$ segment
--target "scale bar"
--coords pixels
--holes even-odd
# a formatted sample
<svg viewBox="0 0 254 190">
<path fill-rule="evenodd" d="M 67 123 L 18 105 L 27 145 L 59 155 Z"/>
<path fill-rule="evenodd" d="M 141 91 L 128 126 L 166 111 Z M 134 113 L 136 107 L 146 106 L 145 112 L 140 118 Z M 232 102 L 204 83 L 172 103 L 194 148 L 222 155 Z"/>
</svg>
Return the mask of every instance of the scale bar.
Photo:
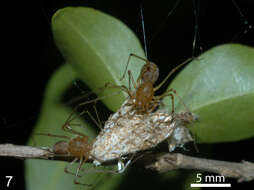
<svg viewBox="0 0 254 190">
<path fill-rule="evenodd" d="M 190 187 L 231 187 L 231 184 L 225 184 L 227 183 L 222 184 L 224 183 L 217 184 L 213 183 L 212 184 L 206 183 L 208 184 L 195 183 L 197 184 L 191 184 Z"/>
</svg>

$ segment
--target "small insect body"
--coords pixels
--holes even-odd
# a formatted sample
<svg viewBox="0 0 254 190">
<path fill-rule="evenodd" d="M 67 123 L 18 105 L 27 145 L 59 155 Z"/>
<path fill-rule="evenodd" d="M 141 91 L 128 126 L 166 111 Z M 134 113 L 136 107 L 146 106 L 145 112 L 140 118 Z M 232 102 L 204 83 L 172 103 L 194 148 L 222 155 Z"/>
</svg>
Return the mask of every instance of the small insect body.
<svg viewBox="0 0 254 190">
<path fill-rule="evenodd" d="M 157 65 L 147 59 L 133 53 L 131 53 L 128 58 L 124 73 L 120 80 L 123 80 L 125 76 L 128 70 L 128 76 L 129 85 L 128 89 L 125 85 L 120 86 L 114 85 L 109 83 L 105 85 L 108 87 L 119 88 L 125 91 L 129 95 L 129 99 L 132 100 L 132 104 L 134 104 L 134 108 L 140 112 L 147 113 L 151 113 L 159 106 L 162 99 L 167 96 L 171 96 L 172 106 L 172 113 L 174 113 L 174 95 L 178 95 L 174 89 L 169 89 L 159 96 L 155 96 L 155 92 L 160 89 L 174 72 L 189 62 L 193 59 L 192 57 L 183 62 L 173 69 L 168 74 L 160 84 L 154 87 L 155 82 L 159 79 L 159 69 Z M 131 70 L 127 69 L 129 64 L 132 57 L 142 60 L 145 64 L 141 67 L 140 73 L 135 83 Z M 141 4 L 140 10 L 142 27 L 144 43 L 145 54 L 147 58 L 148 52 L 147 54 L 146 37 L 144 19 L 143 12 L 143 8 Z M 133 85 L 135 91 L 131 91 Z M 131 85 L 132 82 L 132 87 Z"/>
<path fill-rule="evenodd" d="M 69 147 L 68 146 L 68 142 L 63 140 L 59 141 L 57 141 L 54 145 L 52 151 L 55 155 L 69 155 L 69 150 L 68 152 Z"/>
<path fill-rule="evenodd" d="M 72 157 L 74 158 L 71 163 L 67 164 L 64 170 L 65 172 L 75 176 L 74 183 L 87 186 L 91 186 L 90 184 L 80 183 L 77 179 L 82 176 L 80 174 L 80 170 L 84 170 L 80 167 L 90 158 L 90 154 L 92 147 L 92 142 L 88 142 L 88 136 L 85 135 L 80 133 L 80 134 L 72 138 L 68 137 L 69 136 L 56 135 L 48 133 L 49 134 L 41 133 L 36 133 L 36 135 L 44 135 L 52 137 L 57 137 L 67 139 L 65 140 L 57 141 L 54 145 L 51 151 L 56 156 Z M 74 173 L 70 170 L 70 166 L 79 161 L 79 164 L 77 169 L 75 173 Z"/>
<path fill-rule="evenodd" d="M 90 143 L 88 143 L 88 138 L 86 136 L 82 137 L 80 136 L 78 136 L 72 139 L 68 142 L 68 153 L 76 157 L 83 157 L 84 161 L 88 160 L 91 148 L 92 148 Z"/>
<path fill-rule="evenodd" d="M 131 56 L 144 61 L 145 63 L 142 68 L 136 82 L 135 81 L 130 70 L 128 70 L 129 87 L 123 86 L 125 85 L 120 86 L 109 83 L 105 83 L 105 88 L 118 88 L 124 91 L 128 94 L 129 98 L 129 103 L 134 105 L 132 108 L 137 110 L 140 113 L 150 113 L 154 112 L 159 105 L 162 99 L 167 96 L 171 96 L 172 106 L 172 113 L 174 113 L 174 95 L 176 95 L 180 98 L 177 94 L 175 90 L 171 88 L 166 91 L 161 95 L 155 95 L 155 92 L 160 89 L 174 72 L 192 60 L 194 58 L 190 58 L 186 60 L 173 69 L 171 71 L 162 82 L 158 85 L 154 87 L 154 84 L 157 80 L 159 76 L 159 70 L 158 66 L 154 63 L 144 58 L 137 55 L 131 53 L 129 56 L 124 73 L 120 80 L 123 80 L 126 74 L 128 66 L 130 62 Z M 134 90 L 131 90 L 133 85 Z M 181 99 L 179 100 L 184 104 Z"/>
</svg>

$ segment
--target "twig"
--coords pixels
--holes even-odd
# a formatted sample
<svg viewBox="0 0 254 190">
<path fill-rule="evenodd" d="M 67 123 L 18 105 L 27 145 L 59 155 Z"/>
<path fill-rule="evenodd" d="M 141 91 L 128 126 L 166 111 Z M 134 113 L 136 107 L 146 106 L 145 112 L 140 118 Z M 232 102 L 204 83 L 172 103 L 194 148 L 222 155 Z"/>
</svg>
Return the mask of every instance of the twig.
<svg viewBox="0 0 254 190">
<path fill-rule="evenodd" d="M 72 156 L 64 155 L 60 155 L 54 154 L 52 149 L 49 147 L 41 147 L 25 146 L 21 145 L 5 144 L 0 144 L 0 157 L 11 157 L 23 159 L 38 159 L 51 160 L 66 161 L 70 162 L 73 161 L 74 157 Z M 103 163 L 103 165 L 107 165 L 114 164 L 116 163 L 113 161 L 111 162 L 107 162 Z M 92 162 L 92 160 L 88 160 L 87 162 Z"/>
<path fill-rule="evenodd" d="M 9 144 L 0 144 L 0 156 L 4 156 L 20 158 L 35 158 L 48 159 L 48 158 L 53 156 L 51 152 L 47 149 L 40 148 L 29 146 L 25 146 Z"/>
<path fill-rule="evenodd" d="M 176 153 L 173 154 L 167 153 L 163 155 L 158 157 L 156 161 L 151 164 L 147 165 L 146 168 L 156 170 L 160 172 L 165 172 L 178 169 L 187 169 L 200 170 L 210 172 L 217 173 L 226 177 L 238 178 L 238 182 L 249 181 L 254 180 L 254 164 L 250 162 L 244 161 L 241 163 L 221 161 L 187 156 L 182 154 Z M 29 146 L 24 146 L 9 144 L 0 144 L 0 156 L 4 156 L 20 158 L 24 159 L 28 158 L 39 159 L 45 159 L 67 161 L 71 161 L 70 156 L 60 156 L 53 154 L 51 148 L 41 148 Z M 103 163 L 103 165 L 113 164 L 111 163 Z"/>
<path fill-rule="evenodd" d="M 173 154 L 167 153 L 157 158 L 157 161 L 145 167 L 147 168 L 154 169 L 160 172 L 165 172 L 178 169 L 193 169 L 205 171 L 215 173 L 217 173 L 226 177 L 238 178 L 238 182 L 249 181 L 253 180 L 254 178 L 254 164 L 250 162 L 244 161 L 241 162 L 243 163 L 230 162 L 214 160 L 194 157 L 184 155 L 179 153 L 175 153 Z"/>
</svg>

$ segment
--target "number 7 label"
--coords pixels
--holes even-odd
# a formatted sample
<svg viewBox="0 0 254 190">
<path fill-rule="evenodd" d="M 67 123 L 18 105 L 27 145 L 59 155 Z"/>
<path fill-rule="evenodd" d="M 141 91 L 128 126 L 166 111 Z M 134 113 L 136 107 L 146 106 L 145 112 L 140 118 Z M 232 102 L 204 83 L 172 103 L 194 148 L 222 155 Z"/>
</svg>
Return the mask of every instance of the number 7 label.
<svg viewBox="0 0 254 190">
<path fill-rule="evenodd" d="M 4 177 L 8 178 L 7 187 L 9 187 L 9 185 L 13 177 L 14 176 L 6 176 Z"/>
</svg>

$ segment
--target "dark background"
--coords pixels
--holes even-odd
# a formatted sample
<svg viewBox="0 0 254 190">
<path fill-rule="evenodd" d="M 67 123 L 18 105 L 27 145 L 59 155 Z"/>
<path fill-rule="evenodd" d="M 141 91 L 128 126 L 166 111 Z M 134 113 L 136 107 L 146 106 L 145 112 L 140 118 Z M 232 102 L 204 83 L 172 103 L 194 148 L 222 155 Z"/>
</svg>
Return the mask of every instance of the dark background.
<svg viewBox="0 0 254 190">
<path fill-rule="evenodd" d="M 93 7 L 108 13 L 118 18 L 128 25 L 139 37 L 143 42 L 143 35 L 141 27 L 139 1 L 127 1 L 105 0 L 89 1 L 63 0 L 31 1 L 5 1 L 1 6 L 1 33 L 1 45 L 3 50 L 1 54 L 1 88 L 0 111 L 0 143 L 26 144 L 28 138 L 38 117 L 45 87 L 50 76 L 64 60 L 54 45 L 50 27 L 50 19 L 53 13 L 60 8 L 67 6 L 76 6 L 81 5 Z M 192 1 L 181 1 L 173 14 L 167 18 L 167 14 L 176 2 L 177 1 L 147 1 L 143 3 L 148 47 L 148 58 L 159 65 L 161 72 L 161 80 L 167 74 L 170 68 L 191 56 L 196 55 L 216 45 L 231 42 L 236 42 L 248 45 L 254 46 L 254 30 L 249 28 L 254 25 L 254 2 L 250 0 L 237 0 L 236 2 L 245 18 L 241 14 L 230 0 L 222 1 L 217 0 L 196 2 L 198 13 L 197 19 L 199 24 L 198 31 L 200 35 L 200 40 L 197 36 L 197 44 L 194 49 L 192 45 L 194 34 L 195 20 Z M 251 152 L 254 143 L 251 139 L 239 142 L 213 145 L 200 145 L 200 149 L 212 148 L 215 154 L 212 158 L 231 161 L 253 160 Z M 0 158 L 0 189 L 5 188 L 6 182 L 5 176 L 10 175 L 14 176 L 10 189 L 24 189 L 23 161 L 10 158 Z M 158 188 L 155 174 L 142 174 L 145 172 L 135 171 L 128 181 L 123 183 L 121 187 L 124 188 L 128 183 L 128 189 L 137 189 L 142 188 L 151 189 Z M 237 184 L 234 180 L 230 180 L 234 188 L 250 188 L 254 183 Z M 145 177 L 154 176 L 152 181 L 145 184 L 136 180 L 136 175 Z"/>
</svg>

